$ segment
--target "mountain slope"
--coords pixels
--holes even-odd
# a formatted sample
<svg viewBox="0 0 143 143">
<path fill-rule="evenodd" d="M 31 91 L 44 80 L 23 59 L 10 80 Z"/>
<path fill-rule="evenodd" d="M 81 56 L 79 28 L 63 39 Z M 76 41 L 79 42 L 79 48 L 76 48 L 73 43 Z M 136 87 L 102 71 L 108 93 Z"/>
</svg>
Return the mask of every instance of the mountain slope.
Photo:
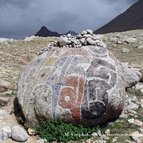
<svg viewBox="0 0 143 143">
<path fill-rule="evenodd" d="M 47 27 L 43 26 L 35 35 L 35 36 L 44 37 L 52 37 L 50 36 L 59 37 L 60 35 L 60 34 L 56 32 L 53 32 L 47 29 Z"/>
<path fill-rule="evenodd" d="M 115 32 L 119 32 L 138 29 L 143 29 L 143 0 L 139 0 L 138 2 L 133 5 L 123 13 L 122 14 L 118 16 L 110 22 L 108 23 L 104 26 L 95 31 L 94 33 L 104 33 Z"/>
</svg>

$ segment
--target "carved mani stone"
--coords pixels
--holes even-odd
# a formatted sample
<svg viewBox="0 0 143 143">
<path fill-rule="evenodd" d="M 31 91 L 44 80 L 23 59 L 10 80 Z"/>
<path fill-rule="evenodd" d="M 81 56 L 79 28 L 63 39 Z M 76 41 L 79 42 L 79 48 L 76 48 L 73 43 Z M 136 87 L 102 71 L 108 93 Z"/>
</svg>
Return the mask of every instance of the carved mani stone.
<svg viewBox="0 0 143 143">
<path fill-rule="evenodd" d="M 121 66 L 119 62 L 105 47 L 99 46 L 92 46 L 83 46 L 79 48 L 60 48 L 56 47 L 55 50 L 46 51 L 46 52 L 40 55 L 33 60 L 22 73 L 20 79 L 18 83 L 18 92 L 17 97 L 25 118 L 28 123 L 35 125 L 41 120 L 57 119 L 61 119 L 65 122 L 80 123 L 87 126 L 92 126 L 105 123 L 110 120 L 114 119 L 118 117 L 122 111 L 124 103 L 124 89 L 122 77 L 122 73 Z"/>
</svg>

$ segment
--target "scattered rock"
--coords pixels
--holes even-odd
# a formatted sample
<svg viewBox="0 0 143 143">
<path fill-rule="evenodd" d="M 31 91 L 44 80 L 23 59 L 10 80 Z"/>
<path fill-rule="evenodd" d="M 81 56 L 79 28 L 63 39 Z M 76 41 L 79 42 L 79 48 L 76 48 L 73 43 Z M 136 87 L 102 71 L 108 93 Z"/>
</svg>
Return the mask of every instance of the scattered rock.
<svg viewBox="0 0 143 143">
<path fill-rule="evenodd" d="M 91 38 L 87 38 L 87 44 L 90 45 L 96 45 L 96 41 L 92 40 Z"/>
<path fill-rule="evenodd" d="M 139 142 L 141 137 L 143 137 L 143 134 L 141 134 L 137 131 L 134 132 L 130 134 L 132 135 L 130 135 L 132 139 Z M 141 142 L 140 141 L 140 143 L 141 143 Z"/>
<path fill-rule="evenodd" d="M 11 137 L 11 127 L 7 126 L 3 127 L 0 131 L 0 141 L 6 140 Z"/>
<path fill-rule="evenodd" d="M 58 46 L 61 47 L 65 46 L 70 43 L 70 42 L 67 37 L 61 37 L 59 41 L 57 43 Z"/>
<path fill-rule="evenodd" d="M 0 120 L 4 120 L 6 116 L 8 113 L 8 112 L 2 109 L 0 109 Z"/>
<path fill-rule="evenodd" d="M 136 48 L 139 49 L 143 49 L 143 45 L 140 45 Z"/>
<path fill-rule="evenodd" d="M 86 35 L 87 34 L 87 30 L 86 32 L 85 30 L 81 32 L 81 35 Z"/>
<path fill-rule="evenodd" d="M 99 135 L 95 132 L 93 132 L 91 136 L 93 137 L 97 137 Z"/>
<path fill-rule="evenodd" d="M 105 134 L 109 135 L 110 133 L 110 129 L 106 129 Z"/>
<path fill-rule="evenodd" d="M 128 115 L 123 112 L 122 113 L 119 117 L 122 118 L 127 119 L 128 117 Z"/>
<path fill-rule="evenodd" d="M 141 94 L 139 95 L 143 95 L 143 82 L 138 82 L 135 86 L 135 90 L 136 90 Z"/>
<path fill-rule="evenodd" d="M 133 124 L 135 119 L 133 117 L 132 119 L 128 119 L 128 122 L 131 124 Z"/>
<path fill-rule="evenodd" d="M 135 110 L 139 108 L 139 105 L 132 102 L 129 102 L 129 105 L 125 108 L 127 108 L 127 111 Z"/>
<path fill-rule="evenodd" d="M 134 132 L 130 134 L 132 135 L 130 135 L 133 140 L 137 141 L 139 139 L 140 135 L 141 134 L 137 131 Z"/>
<path fill-rule="evenodd" d="M 92 143 L 91 139 L 88 139 L 84 142 L 87 143 Z"/>
<path fill-rule="evenodd" d="M 122 48 L 122 53 L 128 53 L 129 51 L 130 50 L 126 48 Z"/>
<path fill-rule="evenodd" d="M 14 126 L 12 129 L 12 133 L 11 136 L 12 134 L 12 139 L 16 141 L 23 142 L 27 141 L 27 140 L 29 137 L 26 131 L 26 130 L 19 126 Z"/>
<path fill-rule="evenodd" d="M 137 119 L 135 119 L 133 123 L 133 124 L 139 126 L 140 128 L 143 124 L 142 121 L 141 121 Z"/>
<path fill-rule="evenodd" d="M 122 63 L 123 71 L 124 76 L 122 77 L 124 77 L 125 85 L 126 89 L 128 87 L 132 87 L 133 86 L 140 81 L 141 77 L 135 72 L 137 71 L 134 71 L 134 69 L 130 67 L 129 66 L 127 63 Z"/>
<path fill-rule="evenodd" d="M 135 96 L 130 96 L 129 101 L 133 102 L 137 102 L 137 97 Z"/>
<path fill-rule="evenodd" d="M 87 34 L 91 34 L 92 36 L 93 32 L 91 29 L 88 29 L 86 30 Z"/>
<path fill-rule="evenodd" d="M 125 37 L 124 41 L 129 44 L 131 43 L 135 43 L 136 42 L 136 38 Z"/>
<path fill-rule="evenodd" d="M 11 84 L 8 82 L 2 79 L 0 79 L 0 92 L 1 92 L 5 91 L 11 87 Z"/>
</svg>

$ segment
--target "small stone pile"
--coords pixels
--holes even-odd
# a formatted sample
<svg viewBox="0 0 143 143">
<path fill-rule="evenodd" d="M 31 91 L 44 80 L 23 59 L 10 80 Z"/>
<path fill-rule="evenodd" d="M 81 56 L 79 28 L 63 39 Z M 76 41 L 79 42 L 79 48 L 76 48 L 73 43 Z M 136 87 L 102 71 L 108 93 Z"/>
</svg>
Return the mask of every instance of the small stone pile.
<svg viewBox="0 0 143 143">
<path fill-rule="evenodd" d="M 88 29 L 83 31 L 79 34 L 80 35 L 74 36 L 70 34 L 61 36 L 59 40 L 60 41 L 56 41 L 49 44 L 48 47 L 42 50 L 37 54 L 40 55 L 45 51 L 48 51 L 52 49 L 54 50 L 54 48 L 58 47 L 65 48 L 63 47 L 72 48 L 80 48 L 82 46 L 86 46 L 91 45 L 96 46 L 100 46 L 105 48 L 106 46 L 102 41 L 102 39 L 103 35 L 95 35 L 92 30 Z"/>
</svg>

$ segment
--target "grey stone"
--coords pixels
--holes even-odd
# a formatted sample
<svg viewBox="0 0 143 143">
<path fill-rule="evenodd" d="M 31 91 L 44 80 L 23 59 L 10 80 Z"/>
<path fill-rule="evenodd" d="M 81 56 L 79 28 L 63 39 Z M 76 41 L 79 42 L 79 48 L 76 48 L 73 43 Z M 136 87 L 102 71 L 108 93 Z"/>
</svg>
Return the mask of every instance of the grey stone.
<svg viewBox="0 0 143 143">
<path fill-rule="evenodd" d="M 96 45 L 96 41 L 91 39 L 92 38 L 87 38 L 87 44 L 90 45 Z"/>
<path fill-rule="evenodd" d="M 60 39 L 57 44 L 59 44 L 57 45 L 61 47 L 65 46 L 70 43 L 70 42 L 67 37 L 60 37 Z"/>
<path fill-rule="evenodd" d="M 143 134 L 141 134 L 137 131 L 134 132 L 130 134 L 130 135 L 133 140 L 138 141 L 140 140 L 140 137 L 143 137 Z"/>
<path fill-rule="evenodd" d="M 140 45 L 136 48 L 139 49 L 143 49 L 143 45 Z"/>
<path fill-rule="evenodd" d="M 136 38 L 129 37 L 125 37 L 124 41 L 129 44 L 131 43 L 135 43 L 136 42 Z"/>
<path fill-rule="evenodd" d="M 127 63 L 122 63 L 123 70 L 123 74 L 125 75 L 123 75 L 125 83 L 125 87 L 132 87 L 133 86 L 140 81 L 141 77 L 135 72 L 137 71 L 134 71 L 134 69 L 130 67 L 129 66 Z"/>
<path fill-rule="evenodd" d="M 128 104 L 127 109 L 129 111 L 138 109 L 139 107 L 139 105 L 132 102 L 129 102 L 129 106 Z"/>
<path fill-rule="evenodd" d="M 11 127 L 7 126 L 3 127 L 0 131 L 0 141 L 6 140 L 11 137 Z"/>
<path fill-rule="evenodd" d="M 11 87 L 11 84 L 8 82 L 2 79 L 0 79 L 0 92 L 1 92 L 5 91 Z"/>
<path fill-rule="evenodd" d="M 135 119 L 133 123 L 133 124 L 139 126 L 140 128 L 143 124 L 142 121 L 141 121 L 137 119 Z"/>
<path fill-rule="evenodd" d="M 86 30 L 87 34 L 91 34 L 92 36 L 93 32 L 91 29 L 88 29 Z"/>
<path fill-rule="evenodd" d="M 129 51 L 130 50 L 126 48 L 122 48 L 122 52 L 124 53 L 128 53 Z"/>
<path fill-rule="evenodd" d="M 23 128 L 19 126 L 14 126 L 12 129 L 11 135 L 12 139 L 16 141 L 23 142 L 28 141 L 26 140 L 30 137 L 29 136 L 24 128 Z"/>
<path fill-rule="evenodd" d="M 139 92 L 137 93 L 140 93 L 140 95 L 143 95 L 143 83 L 142 82 L 138 82 L 135 86 L 135 90 Z"/>
<path fill-rule="evenodd" d="M 132 119 L 128 119 L 128 122 L 131 124 L 133 124 L 135 119 L 133 117 Z"/>
<path fill-rule="evenodd" d="M 87 34 L 87 30 L 86 32 L 85 30 L 81 32 L 81 35 L 86 35 Z"/>
</svg>

